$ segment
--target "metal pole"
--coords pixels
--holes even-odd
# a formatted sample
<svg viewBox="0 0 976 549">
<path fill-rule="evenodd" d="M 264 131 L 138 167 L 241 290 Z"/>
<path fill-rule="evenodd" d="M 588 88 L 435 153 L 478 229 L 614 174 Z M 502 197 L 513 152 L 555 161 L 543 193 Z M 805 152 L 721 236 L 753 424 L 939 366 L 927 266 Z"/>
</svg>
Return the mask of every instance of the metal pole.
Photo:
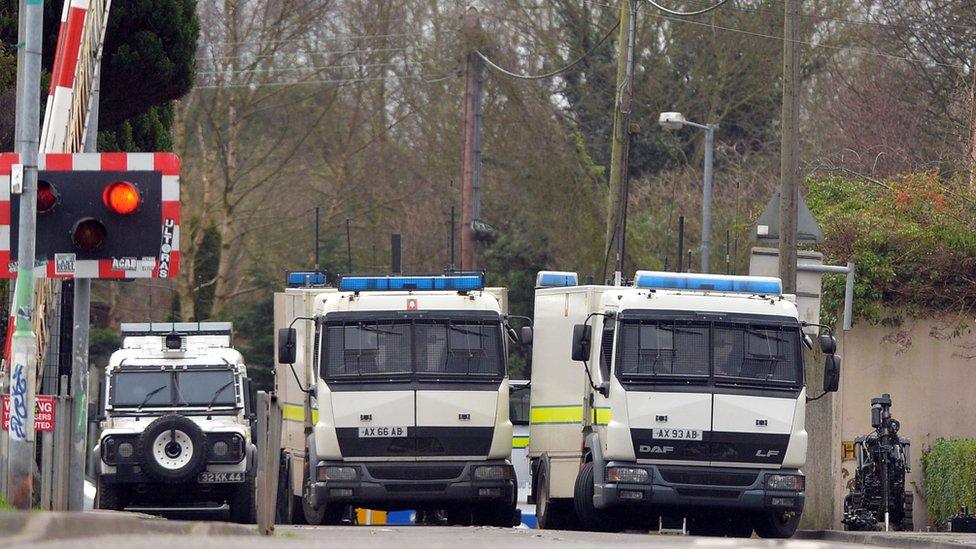
<svg viewBox="0 0 976 549">
<path fill-rule="evenodd" d="M 714 136 L 715 129 L 714 125 L 708 124 L 706 127 L 706 133 L 704 177 L 702 216 L 701 259 L 701 273 L 710 273 L 710 248 L 712 193 Z"/>
<path fill-rule="evenodd" d="M 853 307 L 854 287 L 855 265 L 852 261 L 847 263 L 848 271 L 846 276 L 845 293 L 845 308 L 843 326 L 843 331 L 849 331 L 852 329 Z"/>
<path fill-rule="evenodd" d="M 785 0 L 784 5 L 784 82 L 782 100 L 782 142 L 781 165 L 780 215 L 779 250 L 779 271 L 784 293 L 792 294 L 796 292 L 796 275 L 797 253 L 796 239 L 797 221 L 797 207 L 799 187 L 799 100 L 798 83 L 800 76 L 800 53 L 797 44 L 800 37 L 800 0 Z"/>
<path fill-rule="evenodd" d="M 258 468 L 256 482 L 256 516 L 259 532 L 264 535 L 270 535 L 273 531 L 273 520 L 268 521 L 268 516 L 273 517 L 273 513 L 268 513 L 268 507 L 267 478 L 269 474 L 268 465 L 268 455 L 271 450 L 268 446 L 269 410 L 270 401 L 268 393 L 260 390 L 257 394 L 257 401 L 258 439 L 257 443 L 258 459 Z"/>
<path fill-rule="evenodd" d="M 88 426 L 89 344 L 91 280 L 87 278 L 79 278 L 74 281 L 71 390 L 74 411 L 72 415 L 70 466 L 68 478 L 69 492 L 69 511 L 80 511 L 84 510 L 84 489 L 86 466 L 86 460 L 88 456 Z M 89 120 L 84 141 L 84 152 L 97 152 L 98 109 L 100 74 L 97 60 L 93 78 Z"/>
<path fill-rule="evenodd" d="M 351 242 L 351 238 L 350 221 L 347 217 L 345 224 L 346 228 L 347 244 L 347 273 L 352 274 L 352 263 Z"/>
<path fill-rule="evenodd" d="M 454 205 L 451 207 L 450 224 L 450 232 L 449 236 L 450 246 L 450 256 L 449 269 L 452 273 L 455 269 L 455 264 L 456 260 L 455 253 L 455 247 L 456 243 L 455 241 L 456 235 L 455 230 L 455 218 L 456 214 Z"/>
<path fill-rule="evenodd" d="M 678 231 L 677 260 L 677 267 L 676 272 L 683 272 L 683 258 L 684 250 L 683 252 L 684 240 L 684 215 L 679 216 Z"/>
<path fill-rule="evenodd" d="M 33 423 L 34 419 L 37 339 L 33 331 L 33 316 L 37 172 L 39 139 L 41 58 L 43 25 L 43 0 L 20 0 L 19 8 L 18 46 L 15 148 L 23 168 L 23 184 L 19 204 L 18 250 L 14 306 L 15 328 L 11 348 L 10 381 L 6 384 L 10 389 L 10 428 L 9 432 L 7 502 L 19 509 L 30 509 L 32 502 L 32 479 L 35 437 Z"/>
<path fill-rule="evenodd" d="M 69 381 L 67 376 L 63 374 L 59 385 L 61 389 L 57 401 L 57 408 L 55 414 L 55 421 L 54 444 L 56 448 L 69 448 L 70 440 L 72 408 L 72 398 L 67 394 Z M 59 511 L 67 511 L 69 503 L 68 489 L 69 453 L 65 451 L 56 451 L 54 463 L 55 472 L 53 480 L 54 488 L 52 510 Z"/>
<path fill-rule="evenodd" d="M 320 207 L 315 207 L 315 254 L 314 252 L 315 260 L 315 271 L 318 272 L 320 268 Z"/>
<path fill-rule="evenodd" d="M 401 274 L 402 270 L 401 253 L 401 234 L 391 234 L 391 270 L 392 274 Z"/>
</svg>

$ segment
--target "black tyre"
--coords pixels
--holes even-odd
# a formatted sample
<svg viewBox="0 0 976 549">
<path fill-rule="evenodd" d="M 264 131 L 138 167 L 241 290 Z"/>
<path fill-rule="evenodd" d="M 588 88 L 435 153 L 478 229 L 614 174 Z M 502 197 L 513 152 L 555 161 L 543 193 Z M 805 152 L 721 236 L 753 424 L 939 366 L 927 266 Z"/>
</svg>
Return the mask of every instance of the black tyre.
<svg viewBox="0 0 976 549">
<path fill-rule="evenodd" d="M 276 524 L 306 524 L 302 507 L 302 497 L 293 495 L 293 491 L 291 469 L 292 460 L 289 455 L 283 453 L 279 470 L 278 493 L 276 500 Z"/>
<path fill-rule="evenodd" d="M 186 417 L 178 414 L 168 414 L 153 421 L 140 436 L 138 440 L 138 450 L 142 467 L 147 474 L 158 481 L 166 483 L 179 483 L 195 480 L 196 476 L 205 466 L 207 455 L 206 437 L 202 430 L 192 421 Z"/>
<path fill-rule="evenodd" d="M 254 477 L 246 477 L 245 482 L 237 486 L 230 500 L 230 517 L 231 521 L 242 524 L 251 524 L 255 523 L 256 512 L 255 501 L 255 482 Z"/>
<path fill-rule="evenodd" d="M 539 462 L 536 478 L 536 514 L 538 529 L 563 530 L 578 530 L 580 525 L 571 500 L 558 499 L 554 500 L 549 497 L 549 490 L 550 476 L 548 462 L 544 459 Z"/>
<path fill-rule="evenodd" d="M 474 509 L 473 514 L 473 524 L 483 526 L 508 527 L 513 527 L 519 525 L 517 505 L 517 486 L 513 493 L 513 497 L 511 501 L 506 503 L 500 503 L 484 504 Z"/>
<path fill-rule="evenodd" d="M 96 496 L 94 504 L 95 509 L 114 510 L 119 511 L 124 510 L 128 502 L 129 496 L 129 492 L 126 486 L 122 485 L 103 482 L 102 478 L 99 476 L 96 481 Z"/>
<path fill-rule="evenodd" d="M 914 494 L 910 492 L 905 492 L 903 496 L 903 507 L 902 520 L 898 526 L 898 530 L 903 531 L 914 531 L 913 506 Z"/>
<path fill-rule="evenodd" d="M 303 476 L 303 496 L 301 499 L 301 508 L 306 524 L 313 525 L 336 525 L 341 524 L 346 510 L 346 506 L 334 506 L 323 505 L 317 508 L 313 507 L 310 502 L 311 486 L 308 464 L 306 461 Z"/>
<path fill-rule="evenodd" d="M 793 511 L 765 511 L 753 518 L 753 526 L 757 535 L 763 538 L 783 539 L 792 537 L 797 529 L 800 519 L 800 513 Z"/>
<path fill-rule="evenodd" d="M 578 474 L 574 489 L 574 504 L 576 514 L 584 530 L 611 532 L 623 530 L 616 515 L 609 513 L 602 509 L 595 508 L 593 501 L 594 491 L 593 464 L 590 462 L 583 465 Z"/>
</svg>

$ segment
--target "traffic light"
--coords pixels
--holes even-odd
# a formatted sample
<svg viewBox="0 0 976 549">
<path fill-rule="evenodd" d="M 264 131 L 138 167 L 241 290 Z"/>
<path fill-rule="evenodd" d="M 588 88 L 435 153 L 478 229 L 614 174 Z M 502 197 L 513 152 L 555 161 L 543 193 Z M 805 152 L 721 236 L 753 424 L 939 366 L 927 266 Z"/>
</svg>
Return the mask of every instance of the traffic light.
<svg viewBox="0 0 976 549">
<path fill-rule="evenodd" d="M 177 274 L 179 264 L 179 160 L 170 153 L 102 153 L 98 154 L 43 154 L 38 172 L 36 242 L 37 275 L 54 278 L 165 278 Z M 10 223 L 10 239 L 8 247 L 0 235 L 0 276 L 15 277 L 20 194 L 12 194 L 8 203 L 0 195 L 0 226 Z M 2 181 L 11 174 L 10 161 L 3 158 L 17 155 L 0 155 L 0 187 L 9 192 L 9 186 Z"/>
</svg>

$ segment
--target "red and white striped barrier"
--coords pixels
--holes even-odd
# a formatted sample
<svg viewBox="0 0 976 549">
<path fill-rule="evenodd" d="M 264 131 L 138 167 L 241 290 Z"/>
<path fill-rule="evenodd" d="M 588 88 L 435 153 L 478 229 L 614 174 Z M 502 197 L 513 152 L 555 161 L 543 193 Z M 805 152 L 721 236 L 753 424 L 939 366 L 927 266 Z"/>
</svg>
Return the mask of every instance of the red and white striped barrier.
<svg viewBox="0 0 976 549">
<path fill-rule="evenodd" d="M 178 156 L 172 153 L 47 153 L 39 156 L 39 171 L 157 171 L 162 177 L 160 250 L 152 268 L 115 269 L 112 259 L 86 260 L 75 260 L 74 274 L 60 274 L 55 272 L 55 260 L 37 261 L 34 272 L 37 278 L 94 278 L 103 279 L 168 278 L 178 274 L 180 262 L 180 195 L 179 182 L 180 162 Z M 12 166 L 19 163 L 19 155 L 15 153 L 1 153 L 0 158 L 0 278 L 12 278 L 16 276 L 16 267 L 11 256 L 11 212 L 10 183 Z"/>
<path fill-rule="evenodd" d="M 70 126 L 69 121 L 75 89 L 75 83 L 89 5 L 89 0 L 65 0 L 61 20 L 61 24 L 55 53 L 48 99 L 46 107 L 40 146 L 41 151 L 64 151 L 68 131 Z"/>
</svg>

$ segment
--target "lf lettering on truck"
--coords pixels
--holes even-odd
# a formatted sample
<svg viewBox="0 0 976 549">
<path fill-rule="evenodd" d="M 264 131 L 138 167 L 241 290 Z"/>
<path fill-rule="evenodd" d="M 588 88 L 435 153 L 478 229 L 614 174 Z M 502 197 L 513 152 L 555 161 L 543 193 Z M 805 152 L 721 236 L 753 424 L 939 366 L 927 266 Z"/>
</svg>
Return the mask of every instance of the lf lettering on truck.
<svg viewBox="0 0 976 549">
<path fill-rule="evenodd" d="M 807 434 L 804 427 L 806 399 L 802 346 L 814 346 L 804 331 L 791 296 L 782 295 L 780 279 L 770 278 L 638 271 L 632 285 L 577 285 L 576 273 L 539 272 L 535 304 L 529 453 L 533 474 L 532 495 L 540 527 L 618 530 L 628 527 L 651 528 L 673 518 L 693 533 L 736 536 L 789 537 L 795 532 L 804 505 Z M 821 349 L 826 355 L 824 391 L 836 391 L 840 364 L 832 335 L 820 335 Z"/>
</svg>

